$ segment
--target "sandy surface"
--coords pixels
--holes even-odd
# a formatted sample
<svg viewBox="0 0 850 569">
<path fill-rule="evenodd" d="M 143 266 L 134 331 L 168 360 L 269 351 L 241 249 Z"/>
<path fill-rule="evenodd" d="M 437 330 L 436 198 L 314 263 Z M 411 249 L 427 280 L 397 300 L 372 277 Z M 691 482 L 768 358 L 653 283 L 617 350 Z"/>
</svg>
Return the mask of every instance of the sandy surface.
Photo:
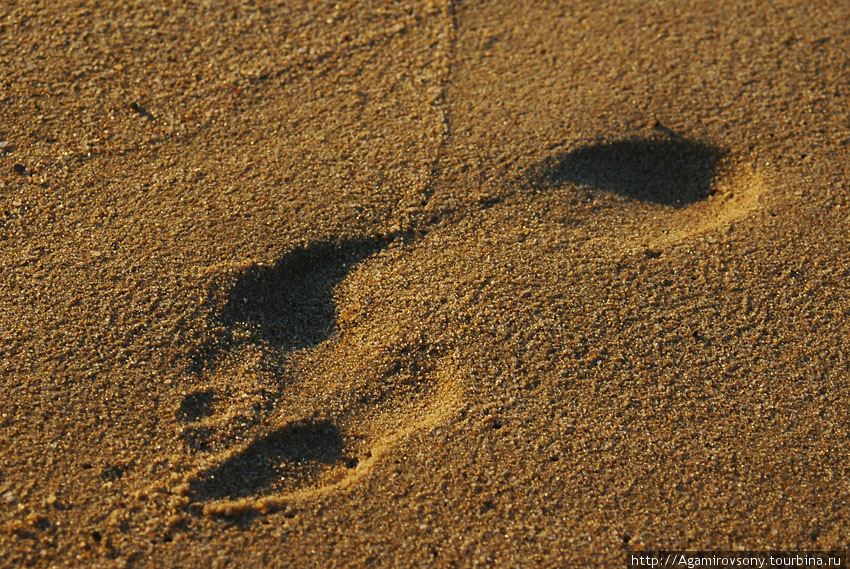
<svg viewBox="0 0 850 569">
<path fill-rule="evenodd" d="M 180 3 L 5 3 L 0 15 L 0 567 L 113 567 L 389 566 L 620 567 L 630 548 L 850 549 L 850 6 L 845 2 L 578 2 L 239 2 L 181 7 Z"/>
</svg>

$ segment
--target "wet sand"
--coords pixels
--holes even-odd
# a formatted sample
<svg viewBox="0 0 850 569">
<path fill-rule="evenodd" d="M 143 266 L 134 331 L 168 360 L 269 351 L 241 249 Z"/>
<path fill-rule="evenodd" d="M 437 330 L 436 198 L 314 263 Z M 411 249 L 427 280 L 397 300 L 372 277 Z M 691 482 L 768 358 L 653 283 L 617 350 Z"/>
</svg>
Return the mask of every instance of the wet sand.
<svg viewBox="0 0 850 569">
<path fill-rule="evenodd" d="M 0 10 L 0 389 L 0 567 L 473 567 L 622 566 L 627 551 L 653 549 L 850 550 L 850 221 L 850 8 L 843 2 L 544 3 L 367 1 L 335 4 L 246 2 L 215 6 L 19 3 Z"/>
</svg>

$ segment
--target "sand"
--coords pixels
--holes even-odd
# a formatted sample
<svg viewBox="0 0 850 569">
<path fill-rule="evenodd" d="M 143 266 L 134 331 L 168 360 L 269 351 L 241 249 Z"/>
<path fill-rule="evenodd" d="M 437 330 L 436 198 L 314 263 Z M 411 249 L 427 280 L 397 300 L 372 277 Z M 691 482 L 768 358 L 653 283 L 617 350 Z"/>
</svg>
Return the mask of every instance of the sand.
<svg viewBox="0 0 850 569">
<path fill-rule="evenodd" d="M 0 9 L 0 538 L 1 567 L 620 567 L 629 551 L 652 549 L 850 549 L 850 222 L 850 7 L 844 2 L 374 2 L 117 3 L 8 3 Z"/>
</svg>

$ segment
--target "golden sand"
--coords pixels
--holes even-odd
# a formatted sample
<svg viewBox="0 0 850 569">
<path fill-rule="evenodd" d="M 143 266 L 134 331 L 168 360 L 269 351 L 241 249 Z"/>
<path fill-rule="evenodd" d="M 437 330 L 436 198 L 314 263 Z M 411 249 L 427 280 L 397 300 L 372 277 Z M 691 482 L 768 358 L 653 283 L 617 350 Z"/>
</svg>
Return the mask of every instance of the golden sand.
<svg viewBox="0 0 850 569">
<path fill-rule="evenodd" d="M 326 3 L 11 3 L 0 9 L 0 382 L 0 567 L 620 567 L 629 551 L 651 549 L 850 550 L 850 204 L 850 6 L 845 2 L 375 2 Z"/>
</svg>

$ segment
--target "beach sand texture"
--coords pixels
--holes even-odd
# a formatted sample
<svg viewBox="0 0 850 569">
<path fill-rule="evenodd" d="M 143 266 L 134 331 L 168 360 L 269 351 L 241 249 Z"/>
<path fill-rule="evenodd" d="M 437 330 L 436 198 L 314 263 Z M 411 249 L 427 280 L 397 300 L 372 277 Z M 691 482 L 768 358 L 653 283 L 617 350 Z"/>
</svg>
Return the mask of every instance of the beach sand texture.
<svg viewBox="0 0 850 569">
<path fill-rule="evenodd" d="M 0 12 L 0 567 L 622 567 L 627 551 L 646 549 L 850 550 L 850 4 L 836 2 L 375 2 L 125 2 L 6 2 Z"/>
</svg>

